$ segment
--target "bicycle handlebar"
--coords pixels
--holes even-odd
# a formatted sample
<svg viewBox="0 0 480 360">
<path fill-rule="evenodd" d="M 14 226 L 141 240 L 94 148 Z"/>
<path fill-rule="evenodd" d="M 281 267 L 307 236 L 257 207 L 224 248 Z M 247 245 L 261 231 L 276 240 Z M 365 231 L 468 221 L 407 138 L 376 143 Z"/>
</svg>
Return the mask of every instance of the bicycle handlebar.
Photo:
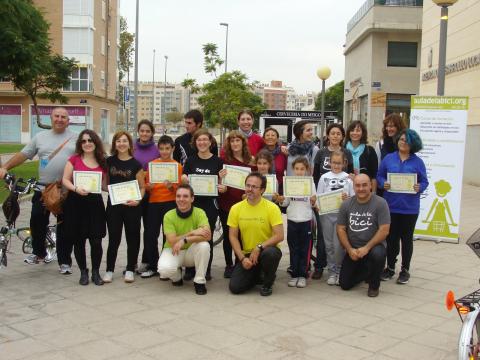
<svg viewBox="0 0 480 360">
<path fill-rule="evenodd" d="M 26 180 L 22 178 L 16 178 L 14 174 L 7 173 L 4 179 L 10 191 L 18 193 L 20 195 L 24 195 L 29 193 L 33 189 L 39 190 L 38 186 L 46 186 L 47 184 L 38 181 L 33 177 Z"/>
</svg>

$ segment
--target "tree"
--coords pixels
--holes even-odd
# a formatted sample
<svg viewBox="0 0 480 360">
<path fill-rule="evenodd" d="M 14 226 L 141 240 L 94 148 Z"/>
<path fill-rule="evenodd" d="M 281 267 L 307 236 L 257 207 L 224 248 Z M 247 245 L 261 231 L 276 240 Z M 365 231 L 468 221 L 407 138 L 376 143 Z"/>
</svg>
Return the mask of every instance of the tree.
<svg viewBox="0 0 480 360">
<path fill-rule="evenodd" d="M 135 35 L 128 32 L 128 25 L 126 20 L 124 17 L 120 17 L 120 28 L 119 43 L 120 41 L 119 50 L 119 60 L 118 64 L 119 70 L 119 81 L 122 81 L 125 75 L 128 74 L 129 70 L 133 65 L 132 59 L 131 58 L 134 51 L 134 47 Z"/>
<path fill-rule="evenodd" d="M 31 0 L 4 0 L 0 9 L 0 20 L 2 27 L 0 34 L 0 42 L 2 46 L 0 53 L 0 77 L 6 77 L 11 81 L 15 88 L 25 93 L 32 100 L 37 117 L 37 123 L 40 128 L 51 129 L 49 125 L 42 124 L 37 105 L 37 98 L 46 98 L 53 103 L 57 101 L 65 103 L 69 100 L 61 93 L 61 89 L 69 85 L 70 81 L 69 77 L 75 67 L 75 59 L 69 59 L 57 54 L 52 54 L 48 31 L 50 26 L 45 20 L 41 12 L 36 8 Z"/>
<path fill-rule="evenodd" d="M 183 119 L 183 114 L 180 112 L 176 111 L 172 111 L 165 114 L 165 118 L 167 122 L 172 122 L 170 123 L 176 124 L 182 121 Z"/>
<path fill-rule="evenodd" d="M 341 119 L 343 119 L 344 94 L 344 82 L 343 80 L 328 88 L 325 93 L 325 110 L 337 111 L 337 116 Z M 321 107 L 321 103 L 322 95 L 323 94 L 319 93 L 315 103 L 315 109 L 320 111 Z"/>
<path fill-rule="evenodd" d="M 218 54 L 218 46 L 212 43 L 204 44 L 202 48 L 204 53 L 204 69 L 207 74 L 213 74 L 217 78 L 216 71 L 224 62 Z"/>
</svg>

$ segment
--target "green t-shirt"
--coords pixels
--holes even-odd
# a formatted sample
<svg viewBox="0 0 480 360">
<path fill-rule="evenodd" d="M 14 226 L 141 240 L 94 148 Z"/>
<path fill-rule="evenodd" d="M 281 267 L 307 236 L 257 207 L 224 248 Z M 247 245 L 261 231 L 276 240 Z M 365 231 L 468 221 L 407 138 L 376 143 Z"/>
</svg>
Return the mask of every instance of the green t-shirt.
<svg viewBox="0 0 480 360">
<path fill-rule="evenodd" d="M 193 207 L 193 211 L 191 215 L 187 219 L 182 218 L 177 215 L 176 209 L 173 209 L 167 212 L 164 217 L 163 224 L 164 232 L 166 235 L 170 234 L 181 235 L 185 234 L 191 231 L 205 226 L 209 227 L 208 219 L 205 213 L 201 208 Z M 166 248 L 171 248 L 171 245 L 167 241 L 164 246 Z M 182 249 L 187 249 L 191 245 L 190 243 L 183 246 Z"/>
</svg>

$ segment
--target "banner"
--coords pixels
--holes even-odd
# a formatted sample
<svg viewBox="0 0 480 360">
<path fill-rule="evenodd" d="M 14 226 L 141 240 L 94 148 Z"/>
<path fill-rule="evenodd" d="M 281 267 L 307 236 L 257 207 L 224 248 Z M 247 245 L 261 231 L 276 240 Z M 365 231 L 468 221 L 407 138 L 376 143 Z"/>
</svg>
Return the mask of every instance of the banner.
<svg viewBox="0 0 480 360">
<path fill-rule="evenodd" d="M 455 242 L 459 242 L 459 229 L 462 185 L 468 105 L 468 97 L 412 96 L 411 105 L 410 128 L 418 132 L 423 142 L 423 150 L 417 154 L 425 162 L 429 183 L 428 189 L 421 195 L 420 212 L 414 233 L 417 238 Z"/>
</svg>

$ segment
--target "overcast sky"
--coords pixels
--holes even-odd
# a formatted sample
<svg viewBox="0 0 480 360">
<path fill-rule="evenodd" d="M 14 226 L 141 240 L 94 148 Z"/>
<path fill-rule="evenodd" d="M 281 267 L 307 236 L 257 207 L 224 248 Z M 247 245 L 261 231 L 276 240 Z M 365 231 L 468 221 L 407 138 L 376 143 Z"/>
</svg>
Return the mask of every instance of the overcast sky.
<svg viewBox="0 0 480 360">
<path fill-rule="evenodd" d="M 347 23 L 364 2 L 363 0 L 148 0 L 140 0 L 139 57 L 139 80 L 144 81 L 152 81 L 153 49 L 156 49 L 155 79 L 163 82 L 165 61 L 164 56 L 168 54 L 167 81 L 179 83 L 188 76 L 203 84 L 213 78 L 204 72 L 202 45 L 206 43 L 214 43 L 218 45 L 220 55 L 224 60 L 225 52 L 225 27 L 218 25 L 222 22 L 229 23 L 228 54 L 228 70 L 239 70 L 246 73 L 250 81 L 268 82 L 272 80 L 282 80 L 284 85 L 292 86 L 298 93 L 321 90 L 321 82 L 316 76 L 316 70 L 319 66 L 328 65 L 332 71 L 331 78 L 327 82 L 327 88 L 344 78 L 344 65 L 343 46 L 345 39 Z M 135 32 L 135 0 L 120 0 L 120 12 L 127 20 L 130 32 Z M 133 80 L 133 70 L 129 79 Z"/>
</svg>

